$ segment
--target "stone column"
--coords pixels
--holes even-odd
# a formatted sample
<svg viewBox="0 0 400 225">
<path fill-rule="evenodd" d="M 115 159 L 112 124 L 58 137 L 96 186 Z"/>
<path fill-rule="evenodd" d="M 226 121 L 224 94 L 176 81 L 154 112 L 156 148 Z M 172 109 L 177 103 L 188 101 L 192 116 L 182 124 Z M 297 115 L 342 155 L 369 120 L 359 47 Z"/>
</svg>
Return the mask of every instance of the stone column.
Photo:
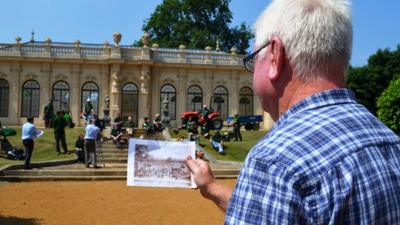
<svg viewBox="0 0 400 225">
<path fill-rule="evenodd" d="M 140 127 L 143 123 L 144 122 L 143 118 L 145 117 L 149 117 L 150 115 L 151 92 L 151 82 L 150 67 L 146 65 L 142 65 L 141 69 L 140 82 L 139 104 L 138 117 L 138 127 Z"/>
<path fill-rule="evenodd" d="M 72 76 L 72 82 L 70 96 L 70 105 L 71 115 L 74 121 L 77 125 L 83 125 L 83 119 L 81 122 L 81 99 L 80 90 L 82 85 L 81 78 L 81 72 L 82 74 L 81 68 L 79 64 L 73 64 L 70 73 Z"/>
<path fill-rule="evenodd" d="M 119 101 L 120 103 L 120 65 L 118 64 L 113 64 L 112 66 L 111 64 L 110 83 L 111 94 L 110 99 L 110 115 L 112 119 L 116 114 L 116 113 L 120 112 Z"/>
<path fill-rule="evenodd" d="M 149 99 L 151 99 L 151 109 L 148 114 L 149 118 L 153 118 L 154 114 L 160 112 L 160 91 L 161 83 L 160 78 L 161 74 L 160 73 L 160 69 L 153 69 L 152 80 L 151 84 L 152 90 L 150 93 Z"/>
<path fill-rule="evenodd" d="M 266 112 L 264 112 L 263 117 L 263 129 L 269 130 L 270 129 L 271 129 L 274 123 L 274 122 L 271 116 Z"/>
<path fill-rule="evenodd" d="M 21 112 L 21 105 L 22 97 L 21 99 L 22 91 L 21 77 L 22 69 L 22 65 L 19 63 L 13 63 L 12 66 L 10 70 L 11 74 L 9 94 L 9 100 L 10 104 L 9 115 L 8 114 L 10 124 L 20 125 L 22 121 L 20 120 Z"/>
<path fill-rule="evenodd" d="M 203 104 L 209 105 L 208 106 L 208 107 L 212 107 L 208 104 L 210 104 L 210 99 L 213 94 L 214 90 L 214 76 L 212 70 L 207 69 L 205 72 L 205 75 L 203 76 L 205 81 L 204 94 Z"/>
<path fill-rule="evenodd" d="M 39 113 L 39 117 L 36 121 L 36 123 L 40 126 L 44 126 L 44 121 L 42 120 L 44 111 L 43 110 L 48 101 L 49 97 L 50 99 L 52 95 L 51 86 L 52 80 L 53 80 L 51 76 L 52 74 L 52 69 L 50 64 L 43 64 L 41 70 L 39 71 L 43 74 L 41 75 L 39 81 L 41 86 L 40 91 L 40 100 Z"/>
<path fill-rule="evenodd" d="M 177 99 L 177 104 L 176 121 L 177 121 L 181 120 L 179 119 L 182 114 L 182 113 L 186 111 L 187 101 L 187 94 L 186 96 L 187 90 L 187 79 L 188 77 L 186 69 L 179 69 L 178 78 L 178 84 L 179 84 L 178 88 Z"/>
<path fill-rule="evenodd" d="M 237 113 L 239 112 L 239 99 L 240 83 L 240 79 L 239 75 L 237 71 L 232 71 L 230 77 L 229 76 L 230 82 L 229 102 L 231 105 L 228 107 L 232 110 L 228 110 L 231 115 L 227 115 L 229 116 L 233 116 Z"/>
</svg>

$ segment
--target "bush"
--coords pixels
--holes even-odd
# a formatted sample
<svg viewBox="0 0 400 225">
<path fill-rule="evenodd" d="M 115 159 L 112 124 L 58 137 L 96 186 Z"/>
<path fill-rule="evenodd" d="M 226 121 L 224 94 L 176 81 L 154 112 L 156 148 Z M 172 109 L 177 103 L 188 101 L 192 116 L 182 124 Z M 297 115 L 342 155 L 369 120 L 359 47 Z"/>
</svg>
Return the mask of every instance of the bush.
<svg viewBox="0 0 400 225">
<path fill-rule="evenodd" d="M 382 94 L 378 99 L 377 104 L 378 110 L 377 114 L 379 119 L 400 136 L 400 78 L 392 80 L 388 87 Z"/>
</svg>

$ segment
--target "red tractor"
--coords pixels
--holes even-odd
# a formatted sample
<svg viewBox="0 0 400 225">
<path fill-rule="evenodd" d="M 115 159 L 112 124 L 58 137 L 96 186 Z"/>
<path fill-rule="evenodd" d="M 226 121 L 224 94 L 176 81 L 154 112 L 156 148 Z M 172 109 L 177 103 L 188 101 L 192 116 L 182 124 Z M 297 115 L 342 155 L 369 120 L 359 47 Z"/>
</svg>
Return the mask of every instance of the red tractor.
<svg viewBox="0 0 400 225">
<path fill-rule="evenodd" d="M 207 130 L 218 130 L 222 129 L 223 125 L 223 121 L 220 117 L 220 113 L 218 112 L 213 111 L 211 107 L 208 116 L 208 121 L 206 125 L 205 123 L 205 119 L 201 114 L 200 112 L 184 112 L 182 116 L 182 127 L 185 127 L 190 118 L 199 126 L 207 128 Z M 211 97 L 211 100 L 210 102 L 211 104 L 214 97 Z"/>
</svg>

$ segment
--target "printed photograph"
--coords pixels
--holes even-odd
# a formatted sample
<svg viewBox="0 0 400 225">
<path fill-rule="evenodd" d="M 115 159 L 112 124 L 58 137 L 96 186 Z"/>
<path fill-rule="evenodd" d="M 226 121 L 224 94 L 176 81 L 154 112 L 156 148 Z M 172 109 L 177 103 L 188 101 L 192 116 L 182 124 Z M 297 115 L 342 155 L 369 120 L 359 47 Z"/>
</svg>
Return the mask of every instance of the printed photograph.
<svg viewBox="0 0 400 225">
<path fill-rule="evenodd" d="M 129 147 L 130 151 L 128 159 L 128 180 L 128 185 L 139 186 L 175 187 L 184 187 L 191 188 L 195 185 L 192 181 L 191 173 L 185 162 L 187 157 L 192 155 L 192 151 L 194 151 L 194 145 L 190 143 L 169 142 L 163 141 L 135 140 L 133 138 Z"/>
</svg>

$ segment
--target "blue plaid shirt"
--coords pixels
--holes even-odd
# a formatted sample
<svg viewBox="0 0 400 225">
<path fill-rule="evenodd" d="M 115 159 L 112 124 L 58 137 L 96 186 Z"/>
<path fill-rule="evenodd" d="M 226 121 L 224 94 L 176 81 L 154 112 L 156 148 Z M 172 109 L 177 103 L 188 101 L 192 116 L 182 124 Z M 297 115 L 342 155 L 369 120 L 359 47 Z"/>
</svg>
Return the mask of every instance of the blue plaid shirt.
<svg viewBox="0 0 400 225">
<path fill-rule="evenodd" d="M 257 143 L 250 152 L 244 164 L 228 206 L 224 224 L 365 224 L 400 224 L 400 138 L 378 120 L 361 105 L 356 103 L 353 93 L 346 89 L 334 89 L 313 95 L 296 104 L 280 117 L 270 132 Z"/>
</svg>

